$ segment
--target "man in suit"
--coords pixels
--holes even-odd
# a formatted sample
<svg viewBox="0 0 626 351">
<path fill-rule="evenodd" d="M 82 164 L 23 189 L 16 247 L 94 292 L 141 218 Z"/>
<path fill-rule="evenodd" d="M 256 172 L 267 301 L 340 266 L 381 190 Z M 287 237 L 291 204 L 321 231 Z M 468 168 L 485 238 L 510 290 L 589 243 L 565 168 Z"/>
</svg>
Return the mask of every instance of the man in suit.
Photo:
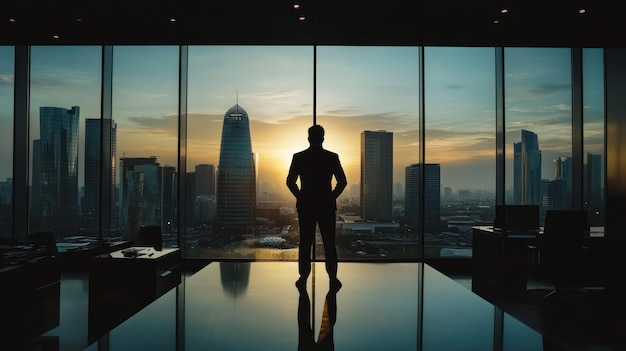
<svg viewBox="0 0 626 351">
<path fill-rule="evenodd" d="M 287 178 L 287 185 L 290 190 L 297 200 L 296 206 L 298 213 L 300 232 L 299 255 L 299 279 L 295 282 L 298 289 L 306 287 L 306 282 L 311 270 L 311 250 L 315 236 L 315 226 L 319 226 L 324 248 L 326 261 L 326 269 L 330 279 L 330 286 L 338 289 L 342 285 L 337 277 L 337 255 L 335 241 L 336 198 L 341 194 L 347 184 L 347 180 L 337 154 L 323 149 L 322 144 L 324 140 L 324 128 L 319 125 L 313 125 L 308 131 L 309 148 L 294 154 Z M 334 175 L 337 184 L 333 190 L 331 183 Z M 300 187 L 295 183 L 300 177 Z"/>
</svg>

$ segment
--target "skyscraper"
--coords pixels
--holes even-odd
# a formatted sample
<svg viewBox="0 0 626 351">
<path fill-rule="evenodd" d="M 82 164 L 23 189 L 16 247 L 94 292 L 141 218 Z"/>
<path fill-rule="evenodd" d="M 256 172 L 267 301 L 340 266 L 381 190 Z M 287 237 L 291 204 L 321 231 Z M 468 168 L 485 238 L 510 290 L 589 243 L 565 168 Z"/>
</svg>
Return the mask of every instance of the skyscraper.
<svg viewBox="0 0 626 351">
<path fill-rule="evenodd" d="M 41 166 L 40 170 L 41 188 L 41 215 L 56 215 L 65 214 L 74 215 L 78 214 L 78 151 L 79 141 L 78 136 L 79 114 L 79 106 L 73 106 L 70 110 L 56 107 L 40 107 L 40 158 Z"/>
<path fill-rule="evenodd" d="M 570 208 L 571 204 L 572 190 L 572 160 L 570 157 L 562 156 L 553 160 L 554 170 L 554 180 L 550 183 L 548 191 L 548 208 L 551 209 L 562 209 L 561 210 Z"/>
<path fill-rule="evenodd" d="M 98 215 L 100 194 L 100 173 L 102 152 L 102 148 L 111 150 L 111 184 L 109 188 L 111 199 L 110 203 L 115 205 L 116 191 L 115 193 L 116 177 L 116 125 L 114 121 L 106 119 L 93 118 L 85 119 L 85 149 L 84 172 L 84 196 L 82 204 L 82 212 L 85 220 L 89 221 L 97 219 Z M 110 139 L 102 141 L 102 126 L 107 129 L 110 129 Z"/>
<path fill-rule="evenodd" d="M 530 205 L 539 205 L 541 202 L 541 152 L 539 149 L 537 135 L 533 132 L 526 130 L 521 130 L 521 142 L 514 143 L 514 200 L 515 204 Z"/>
<path fill-rule="evenodd" d="M 363 131 L 361 134 L 361 192 L 360 196 L 361 208 L 361 216 L 364 220 L 388 222 L 392 221 L 393 168 L 393 133 L 384 131 Z"/>
<path fill-rule="evenodd" d="M 130 239 L 135 239 L 140 225 L 161 225 L 161 200 L 160 166 L 155 155 L 151 157 L 129 158 L 120 158 L 120 194 L 119 198 L 120 230 L 123 236 Z"/>
<path fill-rule="evenodd" d="M 224 118 L 220 151 L 220 156 L 217 173 L 217 194 L 216 215 L 218 224 L 226 230 L 233 232 L 241 231 L 254 223 L 256 199 L 256 180 L 254 156 L 252 150 L 248 114 L 243 108 L 236 104 L 225 113 Z"/>
<path fill-rule="evenodd" d="M 440 164 L 424 164 L 424 230 L 427 233 L 439 233 L 441 228 L 440 225 Z M 421 174 L 420 175 L 421 164 L 413 164 L 405 168 L 405 217 L 408 225 L 413 228 L 417 228 L 420 221 L 420 210 L 419 201 L 421 194 L 420 180 Z"/>
<path fill-rule="evenodd" d="M 215 166 L 212 164 L 199 164 L 195 166 L 195 184 L 196 196 L 202 195 L 206 195 L 213 196 L 216 194 L 216 181 L 215 174 L 216 176 Z"/>
</svg>

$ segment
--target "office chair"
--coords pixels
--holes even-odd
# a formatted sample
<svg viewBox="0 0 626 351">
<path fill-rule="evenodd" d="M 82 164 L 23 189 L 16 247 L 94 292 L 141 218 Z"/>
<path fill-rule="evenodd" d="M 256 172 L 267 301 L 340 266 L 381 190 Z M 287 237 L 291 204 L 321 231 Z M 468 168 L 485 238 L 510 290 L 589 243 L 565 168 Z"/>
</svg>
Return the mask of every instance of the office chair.
<svg viewBox="0 0 626 351">
<path fill-rule="evenodd" d="M 137 244 L 140 246 L 149 246 L 154 248 L 155 250 L 160 251 L 162 250 L 162 235 L 160 226 L 152 225 L 145 225 L 140 227 L 138 232 L 137 239 Z"/>
<path fill-rule="evenodd" d="M 539 258 L 538 262 L 540 271 L 554 281 L 554 289 L 542 297 L 544 301 L 561 294 L 577 294 L 583 291 L 586 281 L 585 277 L 587 249 L 584 245 L 583 239 L 589 232 L 589 227 L 586 211 L 568 210 L 548 210 L 546 214 L 543 234 L 538 239 L 537 249 Z"/>
<path fill-rule="evenodd" d="M 44 244 L 47 250 L 50 255 L 54 256 L 58 255 L 58 250 L 56 244 L 56 240 L 53 232 L 49 231 L 39 231 L 37 232 L 32 232 L 27 235 L 27 240 L 28 242 Z"/>
</svg>

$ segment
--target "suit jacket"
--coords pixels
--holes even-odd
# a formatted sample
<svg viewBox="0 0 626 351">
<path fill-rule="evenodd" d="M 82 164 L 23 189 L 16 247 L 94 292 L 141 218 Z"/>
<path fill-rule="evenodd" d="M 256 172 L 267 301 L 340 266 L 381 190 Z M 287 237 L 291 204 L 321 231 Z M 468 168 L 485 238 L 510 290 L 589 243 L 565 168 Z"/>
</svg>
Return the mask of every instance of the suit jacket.
<svg viewBox="0 0 626 351">
<path fill-rule="evenodd" d="M 321 148 L 311 147 L 293 155 L 292 161 L 287 179 L 287 185 L 297 199 L 296 205 L 298 212 L 309 211 L 322 211 L 326 209 L 336 211 L 336 199 L 341 193 L 347 185 L 346 177 L 337 154 Z M 333 190 L 331 181 L 334 175 L 337 183 Z M 296 182 L 299 176 L 300 180 L 300 187 L 299 189 Z"/>
</svg>

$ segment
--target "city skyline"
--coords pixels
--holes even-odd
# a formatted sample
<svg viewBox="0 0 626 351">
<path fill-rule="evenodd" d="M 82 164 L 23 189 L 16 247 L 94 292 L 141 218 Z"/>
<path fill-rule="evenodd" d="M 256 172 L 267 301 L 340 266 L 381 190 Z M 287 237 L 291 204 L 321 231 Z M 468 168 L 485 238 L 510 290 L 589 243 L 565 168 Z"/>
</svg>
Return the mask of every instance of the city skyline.
<svg viewBox="0 0 626 351">
<path fill-rule="evenodd" d="M 260 155 L 259 180 L 282 184 L 293 151 L 306 146 L 306 128 L 312 124 L 312 47 L 245 47 L 199 46 L 190 48 L 188 165 L 208 163 L 216 164 L 220 131 L 221 112 L 234 103 L 236 90 L 254 118 L 250 121 L 254 150 Z M 359 161 L 359 135 L 354 131 L 386 129 L 394 132 L 394 181 L 401 181 L 405 165 L 418 162 L 417 47 L 318 47 L 317 121 L 328 129 L 326 146 L 338 152 L 346 170 L 349 183 L 357 184 Z M 457 189 L 493 189 L 493 176 L 484 174 L 485 169 L 495 169 L 495 139 L 492 77 L 482 73 L 493 71 L 493 48 L 425 48 L 427 82 L 426 89 L 426 161 L 442 163 L 442 184 Z M 158 154 L 161 164 L 176 165 L 177 139 L 178 47 L 115 47 L 113 118 L 118 122 L 118 152 L 131 158 Z M 506 140 L 507 168 L 512 167 L 512 142 L 521 128 L 539 130 L 544 154 L 543 178 L 549 178 L 550 169 L 546 163 L 572 151 L 563 149 L 571 145 L 569 70 L 567 49 L 507 48 L 507 121 Z M 33 47 L 31 82 L 31 119 L 36 119 L 38 106 L 81 106 L 81 115 L 92 119 L 100 116 L 100 47 Z M 602 122 L 601 105 L 593 102 L 594 95 L 602 92 L 600 81 L 591 76 L 584 84 L 597 84 L 586 89 L 585 122 L 591 131 L 586 137 L 586 151 L 603 155 L 602 128 L 593 126 Z M 12 85 L 11 58 L 0 56 L 0 100 L 8 102 L 0 107 L 0 118 L 12 126 Z M 11 167 L 2 167 L 0 179 L 12 178 Z M 1 138 L 3 148 L 12 150 L 11 138 Z M 37 139 L 38 125 L 31 122 L 31 137 Z M 7 153 L 0 160 L 4 164 L 10 164 Z M 199 126 L 204 126 L 206 134 L 200 134 Z M 507 179 L 508 189 L 513 179 Z"/>
</svg>

